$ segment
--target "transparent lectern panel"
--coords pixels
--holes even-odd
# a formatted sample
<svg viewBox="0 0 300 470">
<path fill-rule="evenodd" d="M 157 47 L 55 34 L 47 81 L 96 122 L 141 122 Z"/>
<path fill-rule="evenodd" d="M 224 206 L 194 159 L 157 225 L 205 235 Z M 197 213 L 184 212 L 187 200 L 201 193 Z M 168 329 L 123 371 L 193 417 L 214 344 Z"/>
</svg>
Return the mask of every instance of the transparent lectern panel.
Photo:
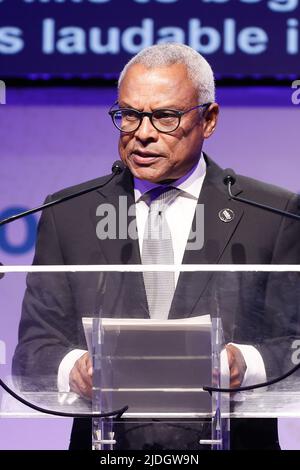
<svg viewBox="0 0 300 470">
<path fill-rule="evenodd" d="M 157 320 L 149 319 L 111 319 L 105 318 L 92 320 L 85 317 L 83 321 L 86 331 L 95 331 L 93 342 L 94 370 L 96 378 L 94 382 L 95 402 L 99 404 L 97 411 L 105 413 L 112 409 L 118 409 L 126 404 L 129 408 L 127 412 L 137 414 L 150 415 L 189 413 L 197 414 L 206 412 L 207 416 L 211 413 L 211 396 L 201 388 L 204 383 L 211 383 L 212 371 L 211 318 L 207 315 L 188 319 Z"/>
<path fill-rule="evenodd" d="M 207 449 L 207 445 L 221 449 L 228 448 L 228 436 L 227 421 L 223 418 L 229 416 L 229 405 L 228 394 L 215 393 L 211 395 L 203 389 L 203 383 L 211 383 L 215 386 L 229 386 L 228 382 L 221 380 L 221 352 L 224 345 L 222 340 L 221 319 L 211 318 L 209 314 L 187 318 L 159 320 L 147 318 L 143 319 L 121 318 L 83 318 L 83 323 L 94 366 L 93 397 L 93 412 L 104 413 L 122 408 L 127 404 L 121 419 L 93 419 L 93 448 L 101 450 L 118 449 L 151 449 L 158 445 L 163 449 L 183 449 L 196 450 Z"/>
<path fill-rule="evenodd" d="M 165 407 L 182 412 L 182 404 L 190 406 L 185 412 L 201 411 L 199 399 L 210 394 L 199 390 L 206 386 L 225 386 L 231 369 L 231 385 L 234 389 L 238 385 L 253 387 L 258 383 L 275 380 L 291 371 L 300 361 L 300 281 L 298 268 L 285 267 L 209 266 L 193 265 L 171 268 L 175 271 L 176 288 L 167 319 L 155 321 L 150 319 L 143 275 L 144 266 L 61 267 L 61 272 L 53 267 L 12 269 L 1 267 L 5 275 L 0 281 L 1 328 L 0 339 L 0 363 L 1 379 L 24 399 L 48 410 L 88 414 L 128 405 L 128 378 L 134 380 L 135 389 L 151 387 L 160 391 L 162 400 L 157 400 L 157 413 L 165 412 Z M 295 372 L 283 381 L 253 392 L 231 393 L 232 414 L 245 416 L 274 416 L 274 413 L 300 416 L 299 372 Z M 82 321 L 84 317 L 98 319 L 103 327 L 99 330 L 107 338 L 110 349 L 102 351 L 104 362 L 101 374 L 95 373 L 100 364 L 94 364 L 94 388 L 98 387 L 97 381 L 100 377 L 107 382 L 106 388 L 117 389 L 117 394 L 103 395 L 101 405 L 92 406 L 92 380 L 87 381 L 86 390 L 77 386 L 70 374 L 77 359 L 89 349 Z M 220 343 L 221 362 L 218 373 L 214 364 L 210 373 L 205 368 L 213 357 L 212 350 L 200 326 L 204 318 L 210 319 L 221 318 L 225 344 Z M 26 411 L 12 398 L 2 391 L 1 415 L 22 415 Z M 131 406 L 146 413 L 150 403 L 146 395 L 133 399 Z M 180 401 L 170 389 L 191 389 L 189 399 Z M 126 360 L 120 360 L 124 330 L 128 333 L 130 340 L 126 345 Z M 141 361 L 133 358 L 138 349 L 140 357 L 149 357 Z M 152 325 L 151 333 L 144 325 Z M 166 353 L 177 358 L 169 360 Z M 149 383 L 143 383 L 139 382 L 141 377 Z M 210 407 L 213 413 L 219 406 Z"/>
</svg>

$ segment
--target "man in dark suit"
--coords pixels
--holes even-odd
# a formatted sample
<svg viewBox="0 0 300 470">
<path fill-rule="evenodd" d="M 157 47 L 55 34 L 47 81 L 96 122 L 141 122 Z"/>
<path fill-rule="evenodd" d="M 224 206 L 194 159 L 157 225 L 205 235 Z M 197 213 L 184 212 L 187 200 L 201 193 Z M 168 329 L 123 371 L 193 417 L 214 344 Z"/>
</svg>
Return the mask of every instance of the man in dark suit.
<svg viewBox="0 0 300 470">
<path fill-rule="evenodd" d="M 224 182 L 225 172 L 202 152 L 203 143 L 215 130 L 219 109 L 214 100 L 214 81 L 211 68 L 201 56 L 187 46 L 171 44 L 151 47 L 134 57 L 120 75 L 118 104 L 110 111 L 114 124 L 120 129 L 119 152 L 126 169 L 104 188 L 45 211 L 41 217 L 34 264 L 54 265 L 99 264 L 140 264 L 143 260 L 142 252 L 149 204 L 144 197 L 157 187 L 172 187 L 177 189 L 177 197 L 165 209 L 170 230 L 175 264 L 244 264 L 299 263 L 300 253 L 297 224 L 286 218 L 229 200 Z M 71 390 L 90 398 L 92 387 L 92 364 L 87 349 L 80 318 L 87 312 L 92 316 L 101 310 L 106 317 L 148 318 L 152 315 L 142 273 L 131 274 L 130 279 L 122 274 L 111 273 L 102 277 L 94 274 L 77 275 L 29 275 L 14 363 L 14 374 L 26 377 L 39 388 L 46 382 L 52 387 L 58 386 L 60 390 Z M 267 305 L 278 313 L 279 308 L 273 298 L 275 280 L 266 275 L 253 277 L 249 284 L 242 275 L 219 278 L 208 273 L 182 273 L 175 280 L 176 287 L 168 314 L 169 319 L 200 315 L 209 311 L 218 286 L 222 294 L 220 298 L 230 373 L 230 383 L 232 387 L 247 383 L 246 379 L 259 382 L 267 376 L 279 374 L 282 367 L 272 357 L 275 351 L 270 342 L 275 331 L 270 317 L 261 315 Z M 238 175 L 233 192 L 294 213 L 298 210 L 297 197 L 290 192 Z M 126 197 L 127 207 L 134 208 L 126 220 L 126 237 L 110 236 L 103 229 L 101 205 L 108 204 L 115 209 L 116 235 L 124 230 L 120 213 L 120 197 Z M 281 336 L 288 337 L 297 312 L 292 311 L 280 317 Z M 52 195 L 49 200 L 91 185 L 94 181 Z M 196 209 L 200 203 L 204 205 L 204 217 L 200 228 Z M 190 234 L 196 238 L 204 226 L 204 243 L 200 248 Z M 131 237 L 127 229 L 133 223 L 139 238 Z M 81 433 L 79 446 L 84 446 Z M 75 428 L 73 443 L 77 440 Z"/>
</svg>

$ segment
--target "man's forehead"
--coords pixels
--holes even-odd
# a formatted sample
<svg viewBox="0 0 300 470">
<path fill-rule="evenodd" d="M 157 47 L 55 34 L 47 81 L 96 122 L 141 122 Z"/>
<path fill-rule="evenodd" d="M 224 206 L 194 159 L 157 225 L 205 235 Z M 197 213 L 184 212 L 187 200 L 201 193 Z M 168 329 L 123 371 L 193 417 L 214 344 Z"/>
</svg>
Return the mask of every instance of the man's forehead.
<svg viewBox="0 0 300 470">
<path fill-rule="evenodd" d="M 188 101 L 193 100 L 197 93 L 194 86 L 189 78 L 184 64 L 174 64 L 167 66 L 149 68 L 141 64 L 134 64 L 128 70 L 124 77 L 119 90 L 119 101 L 125 101 L 128 105 L 135 106 L 140 102 L 141 106 L 144 102 L 150 101 L 154 104 L 167 106 L 169 104 L 180 102 L 180 100 Z M 137 104 L 135 105 L 131 102 L 133 101 Z"/>
</svg>

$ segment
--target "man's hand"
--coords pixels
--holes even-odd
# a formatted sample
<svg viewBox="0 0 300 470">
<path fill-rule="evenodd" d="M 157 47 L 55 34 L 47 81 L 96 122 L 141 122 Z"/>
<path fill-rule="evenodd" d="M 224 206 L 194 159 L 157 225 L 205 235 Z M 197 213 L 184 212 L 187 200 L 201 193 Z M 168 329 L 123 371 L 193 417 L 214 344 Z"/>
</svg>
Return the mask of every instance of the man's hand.
<svg viewBox="0 0 300 470">
<path fill-rule="evenodd" d="M 88 352 L 85 352 L 76 362 L 70 373 L 69 380 L 70 390 L 78 394 L 83 397 L 91 399 L 92 397 L 92 377 L 93 373 L 92 362 L 90 356 Z"/>
<path fill-rule="evenodd" d="M 235 346 L 229 343 L 226 347 L 229 368 L 230 374 L 230 388 L 240 387 L 244 378 L 245 373 L 247 368 L 244 358 L 240 350 Z"/>
</svg>

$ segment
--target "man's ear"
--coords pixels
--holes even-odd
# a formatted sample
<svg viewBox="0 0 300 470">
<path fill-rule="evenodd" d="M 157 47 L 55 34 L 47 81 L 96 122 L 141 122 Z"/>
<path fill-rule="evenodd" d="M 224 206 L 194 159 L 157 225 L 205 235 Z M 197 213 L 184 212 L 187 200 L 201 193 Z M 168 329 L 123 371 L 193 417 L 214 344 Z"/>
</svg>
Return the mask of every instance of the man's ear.
<svg viewBox="0 0 300 470">
<path fill-rule="evenodd" d="M 211 136 L 214 131 L 216 127 L 219 113 L 219 107 L 217 103 L 213 103 L 204 111 L 203 116 L 204 123 L 203 124 L 203 132 L 204 138 L 207 138 Z"/>
</svg>

